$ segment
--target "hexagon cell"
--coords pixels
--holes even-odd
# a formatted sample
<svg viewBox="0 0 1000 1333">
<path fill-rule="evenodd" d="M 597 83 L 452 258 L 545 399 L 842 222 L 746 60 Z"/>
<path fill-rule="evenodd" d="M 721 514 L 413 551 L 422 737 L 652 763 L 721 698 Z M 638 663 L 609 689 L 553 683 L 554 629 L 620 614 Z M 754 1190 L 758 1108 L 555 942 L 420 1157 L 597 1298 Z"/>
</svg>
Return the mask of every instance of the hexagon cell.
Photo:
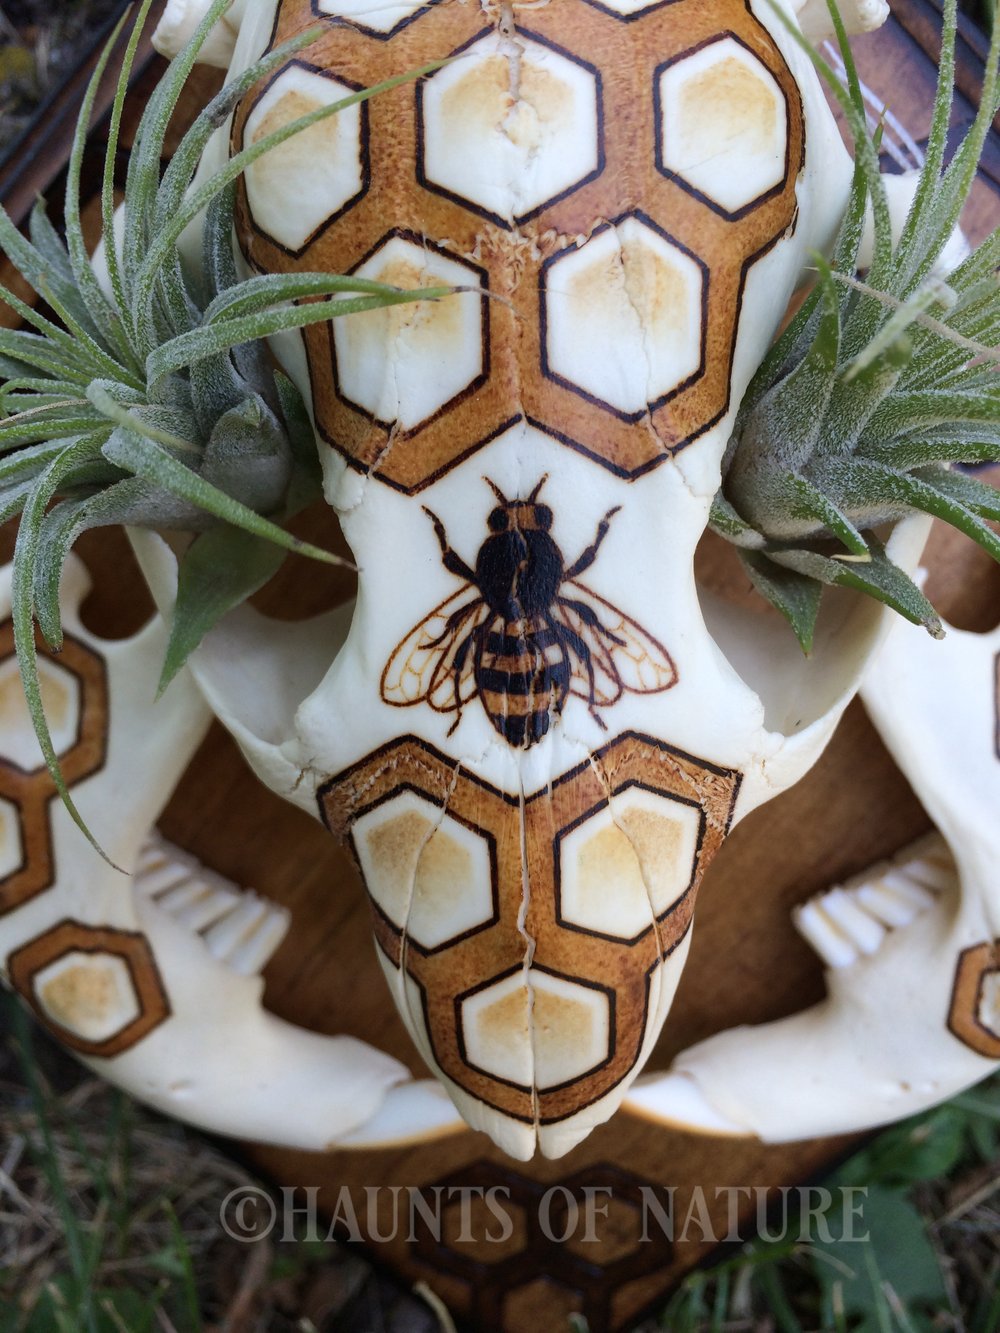
<svg viewBox="0 0 1000 1333">
<path fill-rule="evenodd" d="M 638 789 L 628 790 L 560 840 L 560 918 L 576 928 L 624 939 L 635 937 L 672 906 L 692 882 L 702 820 L 698 808 Z M 614 894 L 608 892 L 608 884 L 615 884 Z"/>
<path fill-rule="evenodd" d="M 597 72 L 528 37 L 519 37 L 516 59 L 510 39 L 493 32 L 469 46 L 451 64 L 432 76 L 422 90 L 423 172 L 426 183 L 508 225 L 526 219 L 597 171 L 601 160 L 599 89 Z"/>
<path fill-rule="evenodd" d="M 385 0 L 318 0 L 317 11 L 322 15 L 345 20 L 359 27 L 378 34 L 387 35 L 410 20 L 423 9 L 428 7 L 427 0 L 398 0 L 394 3 L 389 3 Z"/>
<path fill-rule="evenodd" d="M 695 374 L 702 364 L 704 276 L 700 264 L 663 234 L 639 218 L 630 216 L 595 233 L 584 245 L 563 250 L 545 269 L 546 360 L 549 371 L 622 415 L 641 415 Z"/>
<path fill-rule="evenodd" d="M 490 852 L 484 839 L 416 794 L 408 791 L 376 807 L 356 822 L 352 835 L 369 894 L 391 922 L 424 948 L 431 949 L 490 921 L 494 914 Z"/>
<path fill-rule="evenodd" d="M 24 771 L 36 771 L 44 766 L 44 761 L 25 702 L 17 662 L 13 656 L 0 664 L 0 761 L 8 760 Z M 80 723 L 80 682 L 74 675 L 50 660 L 41 657 L 38 663 L 42 698 L 56 755 L 62 757 L 76 741 Z"/>
<path fill-rule="evenodd" d="M 7 800 L 0 798 L 0 880 L 5 879 L 21 866 L 24 856 L 20 814 L 17 807 Z"/>
<path fill-rule="evenodd" d="M 381 422 L 412 429 L 434 414 L 482 373 L 484 364 L 482 328 L 482 298 L 473 290 L 436 302 L 414 302 L 371 311 L 332 322 L 339 395 Z M 380 246 L 356 271 L 358 276 L 405 288 L 476 285 L 480 280 L 476 270 L 429 247 L 395 235 Z"/>
<path fill-rule="evenodd" d="M 731 37 L 723 37 L 661 69 L 656 93 L 659 109 L 658 148 L 659 168 L 680 178 L 723 213 L 734 216 L 781 184 L 786 174 L 787 108 L 783 93 L 769 71 L 743 45 Z"/>
<path fill-rule="evenodd" d="M 139 1016 L 141 1007 L 128 966 L 122 957 L 107 953 L 88 953 L 72 950 L 36 973 L 33 984 L 40 1007 L 51 1020 L 87 1041 L 100 1042 L 109 1039 Z"/>
<path fill-rule="evenodd" d="M 366 171 L 365 150 L 362 138 L 363 110 L 358 104 L 328 116 L 265 153 L 244 172 L 250 211 L 260 229 L 288 251 L 300 251 L 315 233 L 363 193 Z M 293 63 L 283 70 L 261 96 L 248 117 L 244 132 L 244 146 L 251 146 L 273 132 L 311 112 L 344 99 L 356 90 L 332 76 Z M 295 208 L 288 208 L 289 199 L 295 199 Z"/>
<path fill-rule="evenodd" d="M 985 972 L 980 984 L 976 1014 L 978 1021 L 983 1028 L 994 1037 L 1000 1037 L 1000 968 Z"/>
<path fill-rule="evenodd" d="M 500 1079 L 527 1086 L 533 1083 L 540 1090 L 556 1087 L 579 1078 L 609 1058 L 611 1034 L 611 1011 L 608 995 L 601 989 L 581 984 L 534 967 L 526 972 L 519 970 L 462 1000 L 460 1024 L 468 1063 Z"/>
</svg>

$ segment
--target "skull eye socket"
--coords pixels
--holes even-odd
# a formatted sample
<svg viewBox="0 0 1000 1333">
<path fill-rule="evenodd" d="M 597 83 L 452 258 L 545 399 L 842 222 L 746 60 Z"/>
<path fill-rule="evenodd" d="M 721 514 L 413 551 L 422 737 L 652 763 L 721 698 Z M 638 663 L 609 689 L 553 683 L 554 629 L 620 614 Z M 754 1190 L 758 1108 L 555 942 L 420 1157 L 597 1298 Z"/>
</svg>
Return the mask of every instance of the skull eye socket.
<svg viewBox="0 0 1000 1333">
<path fill-rule="evenodd" d="M 763 705 L 765 730 L 787 736 L 797 735 L 838 708 L 857 687 L 861 666 L 878 637 L 882 609 L 878 603 L 849 589 L 825 588 L 811 655 L 805 656 L 788 622 L 754 588 L 733 547 L 708 529 L 703 535 L 695 555 L 695 581 L 705 628 L 732 669 Z"/>
<path fill-rule="evenodd" d="M 506 531 L 509 526 L 509 515 L 505 508 L 499 507 L 495 507 L 491 512 L 488 519 L 488 525 L 491 532 L 498 533 Z"/>
<path fill-rule="evenodd" d="M 318 501 L 299 514 L 289 526 L 294 536 L 331 551 L 349 563 L 337 566 L 322 564 L 294 552 L 289 554 L 277 572 L 250 600 L 252 607 L 274 620 L 287 622 L 304 621 L 352 601 L 357 594 L 358 576 L 353 564 L 353 553 L 348 545 L 334 511 L 324 501 Z"/>
<path fill-rule="evenodd" d="M 75 554 L 83 560 L 91 576 L 91 587 L 80 607 L 79 614 L 84 628 L 105 642 L 126 639 L 139 632 L 157 612 L 123 529 L 101 528 L 84 534 L 74 547 Z"/>
<path fill-rule="evenodd" d="M 1000 622 L 1000 566 L 977 544 L 965 542 L 955 531 L 935 522 L 922 562 L 929 571 L 924 592 L 951 627 L 970 633 L 983 634 L 994 632 Z"/>
</svg>

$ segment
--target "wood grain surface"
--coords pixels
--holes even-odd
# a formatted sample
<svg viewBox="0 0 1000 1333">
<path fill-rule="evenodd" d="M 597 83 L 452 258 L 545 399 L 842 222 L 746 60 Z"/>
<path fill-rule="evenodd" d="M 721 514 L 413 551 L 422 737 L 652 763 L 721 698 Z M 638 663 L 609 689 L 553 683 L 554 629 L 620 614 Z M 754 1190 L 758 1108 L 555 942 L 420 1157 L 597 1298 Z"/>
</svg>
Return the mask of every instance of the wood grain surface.
<svg viewBox="0 0 1000 1333">
<path fill-rule="evenodd" d="M 337 1216 L 339 1234 L 349 1234 L 352 1208 L 370 1251 L 406 1281 L 426 1281 L 473 1329 L 556 1330 L 574 1309 L 585 1313 L 593 1333 L 625 1327 L 663 1300 L 680 1275 L 710 1256 L 713 1246 L 695 1226 L 675 1245 L 655 1232 L 641 1239 L 640 1189 L 675 1189 L 675 1214 L 683 1216 L 696 1189 L 704 1193 L 717 1234 L 726 1234 L 728 1199 L 713 1200 L 716 1186 L 777 1188 L 817 1178 L 854 1140 L 830 1139 L 769 1148 L 749 1139 L 718 1139 L 665 1131 L 622 1112 L 563 1160 L 512 1165 L 481 1134 L 462 1133 L 419 1148 L 318 1155 L 243 1144 L 240 1153 L 276 1184 L 318 1187 L 320 1207 Z M 723 847 L 703 885 L 690 961 L 651 1067 L 664 1067 L 677 1051 L 724 1027 L 782 1017 L 820 998 L 824 989 L 819 963 L 791 927 L 791 906 L 904 845 L 928 827 L 927 817 L 856 703 L 820 762 L 798 787 L 746 818 Z M 289 907 L 293 928 L 265 972 L 267 1007 L 316 1031 L 349 1033 L 386 1049 L 423 1078 L 423 1069 L 389 998 L 372 948 L 368 908 L 354 867 L 319 824 L 265 791 L 250 774 L 229 737 L 216 725 L 184 777 L 161 823 L 162 832 L 219 872 Z M 896 0 L 892 24 L 857 46 L 863 79 L 881 92 L 918 141 L 927 135 L 941 8 L 930 0 Z M 1000 570 L 966 540 L 942 529 L 932 538 L 930 594 L 947 618 L 965 629 L 990 629 L 1000 613 Z M 104 634 L 121 635 L 138 627 L 150 603 L 119 535 L 102 533 L 79 544 L 95 575 L 95 590 L 84 607 L 85 623 Z M 408 1239 L 405 1187 L 428 1193 L 435 1186 L 473 1191 L 504 1187 L 516 1230 L 504 1243 L 486 1239 L 497 1225 L 480 1203 L 463 1219 L 460 1200 L 446 1210 L 440 1238 L 419 1224 Z M 291 558 L 259 602 L 270 613 L 292 619 L 309 615 L 350 595 L 351 577 Z M 554 1184 L 581 1199 L 586 1188 L 609 1188 L 613 1199 L 595 1242 L 584 1240 L 581 1227 L 562 1244 L 547 1237 L 539 1224 L 539 1198 Z M 29 140 L 27 152 L 46 157 L 0 182 L 20 216 L 38 188 L 58 197 L 60 186 L 52 155 L 65 154 L 68 140 L 53 124 L 51 135 Z M 970 232 L 983 237 L 1000 217 L 1000 136 L 993 134 L 966 221 Z M 969 122 L 984 46 L 968 25 L 962 31 L 955 126 Z M 300 522 L 300 533 L 330 542 L 330 511 L 312 510 Z M 131 120 L 157 70 L 150 58 L 139 73 Z M 756 1204 L 749 1198 L 739 1221 L 749 1229 Z M 102 126 L 93 135 L 93 162 L 99 161 Z M 550 1230 L 558 1233 L 563 1216 L 553 1207 Z M 201 75 L 203 91 L 217 76 Z"/>
</svg>

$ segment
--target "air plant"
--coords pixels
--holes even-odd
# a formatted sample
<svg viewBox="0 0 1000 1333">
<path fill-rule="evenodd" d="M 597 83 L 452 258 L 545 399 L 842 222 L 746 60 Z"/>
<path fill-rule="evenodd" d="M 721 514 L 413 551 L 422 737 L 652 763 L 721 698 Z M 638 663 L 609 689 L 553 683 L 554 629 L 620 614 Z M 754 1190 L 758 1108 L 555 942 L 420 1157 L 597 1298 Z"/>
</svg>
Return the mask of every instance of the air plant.
<svg viewBox="0 0 1000 1333">
<path fill-rule="evenodd" d="M 758 370 L 737 415 L 712 516 L 713 529 L 735 544 L 755 588 L 788 618 L 804 650 L 809 652 L 824 585 L 846 586 L 872 596 L 939 637 L 942 623 L 919 587 L 887 557 L 880 530 L 914 511 L 932 514 L 959 528 L 1000 561 L 1000 539 L 986 521 L 1000 519 L 1000 493 L 952 465 L 1000 461 L 1000 232 L 995 232 L 946 277 L 937 271 L 974 180 L 987 133 L 1000 104 L 998 82 L 999 25 L 994 29 L 978 113 L 951 161 L 945 165 L 954 73 L 957 0 L 946 0 L 941 61 L 927 152 L 908 217 L 896 240 L 879 166 L 878 141 L 867 129 L 862 94 L 839 12 L 828 0 L 847 71 L 846 89 L 817 52 L 802 44 L 839 99 L 854 137 L 856 167 L 850 199 L 830 261 L 816 256 L 817 279 L 812 292 Z M 855 274 L 868 209 L 874 226 L 873 258 L 863 282 Z"/>
<path fill-rule="evenodd" d="M 43 755 L 64 802 L 86 833 L 63 782 L 42 705 L 34 627 L 52 651 L 62 643 L 58 592 L 65 559 L 78 536 L 89 528 L 122 524 L 191 534 L 179 566 L 178 594 L 160 687 L 165 688 L 213 622 L 269 580 L 290 550 L 331 564 L 345 561 L 291 536 L 284 525 L 320 492 L 320 469 L 308 410 L 291 381 L 277 370 L 264 340 L 277 332 L 402 302 L 445 296 L 449 287 L 408 292 L 361 279 L 318 273 L 238 277 L 231 243 L 237 177 L 260 155 L 327 116 L 436 67 L 417 70 L 311 112 L 240 152 L 209 180 L 194 178 L 204 147 L 247 90 L 321 33 L 316 27 L 281 45 L 229 83 L 210 101 L 181 140 L 166 170 L 160 170 L 167 126 L 201 46 L 231 0 L 217 0 L 149 99 L 130 152 L 118 247 L 115 242 L 114 168 L 130 71 L 151 0 L 143 1 L 127 45 L 112 106 L 102 185 L 103 282 L 84 245 L 80 201 L 82 159 L 97 89 L 125 20 L 119 24 L 96 67 L 77 121 L 68 171 L 63 241 L 38 203 L 31 216 L 28 240 L 0 208 L 0 247 L 54 314 L 53 321 L 2 287 L 0 297 L 28 327 L 0 333 L 0 521 L 21 516 L 13 562 L 12 603 L 16 650 L 27 704 Z M 194 273 L 182 263 L 181 237 L 204 214 L 201 264 Z"/>
<path fill-rule="evenodd" d="M 85 249 L 80 214 L 81 166 L 96 92 L 120 26 L 96 68 L 78 120 L 68 172 L 63 241 L 39 204 L 25 239 L 0 209 L 0 246 L 56 317 L 52 321 L 3 288 L 0 296 L 29 328 L 0 332 L 0 522 L 21 515 L 12 575 L 15 640 L 25 694 L 43 755 L 62 798 L 86 833 L 63 782 L 42 707 L 34 627 L 52 650 L 62 643 L 58 591 L 63 564 L 76 538 L 88 528 L 121 524 L 187 533 L 161 686 L 166 686 L 213 623 L 269 580 L 290 549 L 335 564 L 339 558 L 293 538 L 284 525 L 319 493 L 320 471 L 309 413 L 294 385 L 275 367 L 264 340 L 274 333 L 401 302 L 446 297 L 450 287 L 407 292 L 357 278 L 315 273 L 238 277 L 232 252 L 232 219 L 237 178 L 257 157 L 317 120 L 438 67 L 430 65 L 311 112 L 237 154 L 213 177 L 195 176 L 204 147 L 247 90 L 320 34 L 314 28 L 275 49 L 221 89 L 185 134 L 165 171 L 161 166 L 166 128 L 200 48 L 230 0 L 217 0 L 152 95 L 139 124 L 125 183 L 123 244 L 114 242 L 114 170 L 124 101 L 139 36 L 152 0 L 143 1 L 125 53 L 112 107 L 102 189 L 103 281 Z M 944 162 L 954 66 L 956 5 L 947 0 L 942 62 L 927 157 L 904 233 L 894 242 L 874 139 L 868 134 L 859 84 L 835 4 L 829 0 L 850 77 L 845 91 L 818 54 L 805 47 L 840 98 L 855 139 L 856 167 L 850 203 L 830 262 L 818 257 L 816 287 L 759 369 L 738 414 L 711 522 L 736 546 L 757 588 L 785 614 L 808 651 L 824 584 L 856 587 L 939 634 L 940 622 L 918 587 L 886 557 L 879 531 L 912 510 L 933 512 L 962 528 L 1000 559 L 1000 542 L 985 520 L 1000 517 L 998 494 L 949 464 L 1000 459 L 998 233 L 942 281 L 934 272 L 968 193 L 998 100 L 998 32 L 994 34 L 979 113 L 949 167 Z M 868 200 L 874 219 L 874 259 L 863 283 L 854 276 Z M 180 251 L 184 230 L 204 216 L 201 264 L 186 268 Z"/>
</svg>

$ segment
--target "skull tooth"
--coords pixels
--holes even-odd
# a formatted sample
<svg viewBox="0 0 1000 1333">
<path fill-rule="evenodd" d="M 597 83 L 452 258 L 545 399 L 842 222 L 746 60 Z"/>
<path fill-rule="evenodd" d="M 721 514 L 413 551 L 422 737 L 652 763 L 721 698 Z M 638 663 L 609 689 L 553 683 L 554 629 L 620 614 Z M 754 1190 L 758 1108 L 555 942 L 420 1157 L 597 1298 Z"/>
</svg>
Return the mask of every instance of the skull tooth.
<svg viewBox="0 0 1000 1333">
<path fill-rule="evenodd" d="M 939 893 L 954 888 L 957 882 L 955 868 L 938 834 L 906 847 L 891 863 L 883 863 L 815 897 L 792 913 L 795 926 L 830 968 L 850 967 L 861 955 L 876 953 L 889 931 L 904 928 L 935 905 Z"/>
</svg>

